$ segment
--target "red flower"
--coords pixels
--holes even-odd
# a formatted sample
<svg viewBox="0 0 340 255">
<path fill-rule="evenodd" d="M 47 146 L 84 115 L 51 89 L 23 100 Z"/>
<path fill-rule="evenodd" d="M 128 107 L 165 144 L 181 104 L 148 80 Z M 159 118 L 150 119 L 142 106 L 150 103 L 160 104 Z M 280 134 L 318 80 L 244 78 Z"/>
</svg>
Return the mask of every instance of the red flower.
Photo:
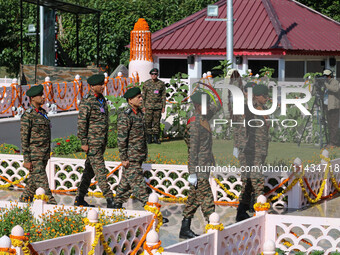
<svg viewBox="0 0 340 255">
<path fill-rule="evenodd" d="M 70 142 L 70 139 L 67 139 L 66 142 Z"/>
<path fill-rule="evenodd" d="M 57 145 L 61 145 L 62 144 L 58 142 Z"/>
</svg>

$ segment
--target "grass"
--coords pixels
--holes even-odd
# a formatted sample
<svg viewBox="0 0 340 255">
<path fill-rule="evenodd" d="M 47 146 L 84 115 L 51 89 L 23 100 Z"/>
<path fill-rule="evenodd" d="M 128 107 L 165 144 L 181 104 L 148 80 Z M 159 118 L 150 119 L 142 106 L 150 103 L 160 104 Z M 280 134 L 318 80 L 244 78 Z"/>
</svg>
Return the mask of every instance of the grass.
<svg viewBox="0 0 340 255">
<path fill-rule="evenodd" d="M 296 143 L 288 143 L 270 142 L 268 151 L 267 162 L 273 165 L 281 162 L 292 163 L 297 156 L 305 163 L 320 162 L 320 158 L 319 157 L 320 151 L 319 147 L 311 144 L 302 144 L 299 148 Z M 149 156 L 147 163 L 170 164 L 187 164 L 187 147 L 184 140 L 174 140 L 172 141 L 164 141 L 161 145 L 151 144 L 148 146 Z M 233 146 L 233 140 L 214 140 L 213 149 L 214 155 L 218 162 L 237 164 L 236 159 L 232 156 Z M 107 149 L 104 156 L 105 160 L 112 161 L 120 161 L 118 148 Z M 332 158 L 340 158 L 340 148 L 330 149 L 330 151 Z M 74 158 L 85 158 L 85 153 L 76 153 L 65 157 Z"/>
</svg>

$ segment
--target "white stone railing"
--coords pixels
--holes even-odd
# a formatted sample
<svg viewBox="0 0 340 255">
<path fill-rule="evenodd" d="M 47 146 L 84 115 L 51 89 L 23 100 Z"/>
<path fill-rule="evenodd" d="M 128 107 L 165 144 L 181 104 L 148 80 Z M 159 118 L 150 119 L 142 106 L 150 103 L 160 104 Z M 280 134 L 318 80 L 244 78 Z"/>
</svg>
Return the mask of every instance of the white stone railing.
<svg viewBox="0 0 340 255">
<path fill-rule="evenodd" d="M 115 254 L 129 254 L 140 240 L 145 233 L 154 216 L 152 213 L 144 211 L 126 210 L 121 212 L 128 217 L 134 217 L 127 220 L 104 226 L 103 227 L 103 233 L 105 241 L 106 241 Z M 91 246 L 94 241 L 96 235 L 96 231 L 95 227 L 87 226 L 84 232 L 79 233 L 43 241 L 31 243 L 32 246 L 37 253 L 45 255 L 54 254 L 61 254 L 61 250 L 66 254 L 75 254 L 73 255 L 87 254 L 92 248 Z M 61 208 L 67 210 L 72 208 L 75 212 L 83 211 L 82 207 L 62 206 L 46 204 L 46 202 L 39 200 L 35 200 L 30 208 L 35 218 L 52 211 Z M 92 222 L 97 222 L 99 209 L 97 208 L 93 208 L 91 209 L 87 209 L 87 218 Z M 0 201 L 0 208 L 10 208 L 14 205 L 12 202 L 4 201 Z M 12 235 L 17 236 L 23 236 L 23 230 L 20 231 L 20 227 L 16 226 L 12 232 Z M 95 254 L 103 254 L 104 248 L 100 241 L 97 247 L 96 246 Z M 101 211 L 108 215 L 116 214 L 117 210 L 102 208 Z M 17 254 L 23 254 L 21 247 L 16 247 Z M 25 203 L 18 203 L 17 207 L 21 208 L 25 206 Z M 37 195 L 42 190 L 41 188 L 37 190 Z M 20 234 L 14 232 L 19 230 Z"/>
<path fill-rule="evenodd" d="M 143 164 L 143 168 L 147 177 L 149 182 L 155 187 L 167 193 L 180 197 L 186 197 L 189 188 L 189 184 L 187 180 L 188 171 L 186 165 L 154 164 Z M 81 179 L 81 170 L 83 169 L 85 160 L 81 159 L 60 158 L 52 157 L 49 161 L 46 169 L 51 190 L 63 190 L 76 189 Z M 0 175 L 13 182 L 26 175 L 29 172 L 23 166 L 23 155 L 0 154 Z M 284 194 L 276 201 L 272 205 L 273 207 L 292 208 L 301 208 L 307 205 L 308 201 L 303 195 L 299 182 L 290 191 Z M 220 174 L 221 181 L 228 190 L 237 196 L 239 196 L 240 189 L 242 184 L 239 171 L 238 173 Z M 289 177 L 290 173 L 265 173 L 265 184 L 267 190 L 271 190 L 276 186 Z M 235 202 L 237 199 L 228 195 L 215 181 L 212 177 L 210 180 L 211 186 L 215 201 L 220 201 Z M 324 172 L 306 172 L 305 176 L 316 193 L 320 187 L 324 177 Z M 122 168 L 120 168 L 108 178 L 108 182 L 114 193 L 117 185 L 121 179 L 122 172 Z M 323 196 L 331 194 L 335 189 L 330 179 L 329 174 Z M 109 172 L 119 166 L 120 162 L 106 161 L 105 164 Z M 268 195 L 270 197 L 287 188 L 287 185 L 296 178 L 293 176 L 289 183 L 282 185 L 282 187 Z M 98 185 L 93 185 L 89 191 L 94 192 L 100 192 Z M 333 169 L 340 164 L 340 158 L 332 161 Z M 337 182 L 340 182 L 340 173 L 334 172 Z M 0 179 L 0 185 L 8 184 L 6 180 Z M 315 198 L 308 189 L 307 190 L 311 198 Z M 19 189 L 15 185 L 13 189 Z M 216 172 L 215 175 L 220 176 Z"/>
<path fill-rule="evenodd" d="M 339 250 L 340 238 L 340 219 L 334 218 L 276 215 L 268 214 L 266 211 L 257 212 L 256 216 L 238 223 L 226 227 L 222 230 L 210 229 L 207 234 L 166 247 L 164 255 L 168 252 L 182 252 L 186 254 L 215 255 L 232 255 L 239 254 L 256 255 L 260 254 L 275 255 L 275 248 L 279 248 L 289 254 L 290 252 L 299 250 L 308 254 L 312 251 L 317 250 L 324 251 L 326 255 Z M 219 221 L 219 216 L 215 213 L 210 216 L 210 225 L 218 225 Z"/>
</svg>

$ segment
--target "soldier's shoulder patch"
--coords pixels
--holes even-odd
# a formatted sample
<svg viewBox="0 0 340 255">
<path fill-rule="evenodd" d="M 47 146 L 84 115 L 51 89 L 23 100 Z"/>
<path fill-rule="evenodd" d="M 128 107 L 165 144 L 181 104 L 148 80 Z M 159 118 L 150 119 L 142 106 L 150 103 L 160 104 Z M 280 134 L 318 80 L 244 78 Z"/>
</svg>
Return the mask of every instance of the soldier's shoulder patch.
<svg viewBox="0 0 340 255">
<path fill-rule="evenodd" d="M 131 114 L 132 110 L 133 109 L 129 108 L 127 109 L 123 112 L 129 115 Z"/>
</svg>

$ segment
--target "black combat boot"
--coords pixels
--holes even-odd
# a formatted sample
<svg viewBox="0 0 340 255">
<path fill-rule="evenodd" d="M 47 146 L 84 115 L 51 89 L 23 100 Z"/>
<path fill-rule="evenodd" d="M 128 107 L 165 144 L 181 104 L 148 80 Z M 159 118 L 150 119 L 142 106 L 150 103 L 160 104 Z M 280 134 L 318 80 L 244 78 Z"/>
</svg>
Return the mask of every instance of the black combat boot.
<svg viewBox="0 0 340 255">
<path fill-rule="evenodd" d="M 74 206 L 78 206 L 91 207 L 96 207 L 93 205 L 91 205 L 87 203 L 84 199 L 84 196 L 77 195 L 79 196 L 76 196 L 74 204 Z"/>
<path fill-rule="evenodd" d="M 190 229 L 191 223 L 191 218 L 183 218 L 181 227 L 180 231 L 179 238 L 186 239 L 195 238 L 193 237 L 200 236 L 196 234 Z"/>
<path fill-rule="evenodd" d="M 161 143 L 159 139 L 159 135 L 153 135 L 155 145 L 156 144 L 161 144 Z"/>
<path fill-rule="evenodd" d="M 247 209 L 249 209 L 249 206 L 245 204 L 241 203 L 238 206 L 237 210 L 236 221 L 237 222 L 239 222 L 247 219 L 251 217 L 247 214 Z"/>
<path fill-rule="evenodd" d="M 152 143 L 152 135 L 148 134 L 147 137 L 147 143 L 150 144 Z"/>
<path fill-rule="evenodd" d="M 116 202 L 115 202 L 111 205 L 113 206 L 109 208 L 118 209 L 122 209 L 123 208 L 122 203 Z"/>
<path fill-rule="evenodd" d="M 106 199 L 107 203 L 107 208 L 114 208 L 114 203 L 115 205 L 113 198 L 108 198 Z"/>
</svg>

